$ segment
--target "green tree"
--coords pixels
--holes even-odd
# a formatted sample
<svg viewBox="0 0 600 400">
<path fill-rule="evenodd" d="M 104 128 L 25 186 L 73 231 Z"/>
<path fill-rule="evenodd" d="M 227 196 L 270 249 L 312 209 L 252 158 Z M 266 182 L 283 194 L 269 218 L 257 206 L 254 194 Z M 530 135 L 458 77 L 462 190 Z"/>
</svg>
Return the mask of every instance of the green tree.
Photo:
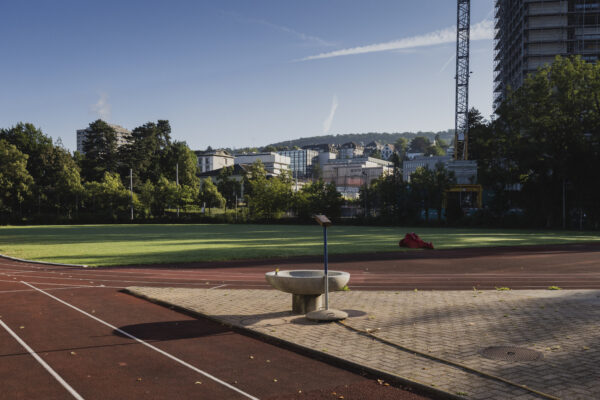
<svg viewBox="0 0 600 400">
<path fill-rule="evenodd" d="M 139 194 L 140 210 L 143 216 L 147 218 L 151 215 L 154 208 L 155 200 L 155 187 L 149 179 L 139 186 Z"/>
<path fill-rule="evenodd" d="M 425 211 L 425 217 L 426 221 L 429 221 L 429 210 L 432 208 L 437 208 L 435 190 L 435 173 L 426 166 L 417 168 L 415 172 L 411 174 L 410 178 L 411 186 L 411 191 L 417 204 L 419 204 L 421 209 Z"/>
<path fill-rule="evenodd" d="M 217 179 L 217 185 L 218 191 L 222 194 L 226 201 L 225 207 L 229 207 L 231 208 L 235 207 L 236 198 L 241 196 L 241 182 L 233 178 L 234 166 L 222 168 Z"/>
<path fill-rule="evenodd" d="M 407 138 L 403 137 L 399 137 L 394 144 L 396 152 L 400 153 L 400 158 L 403 159 L 409 147 L 409 142 Z"/>
<path fill-rule="evenodd" d="M 424 153 L 425 156 L 443 156 L 446 154 L 445 150 L 440 146 L 438 145 L 430 144 L 426 149 Z"/>
<path fill-rule="evenodd" d="M 87 197 L 87 201 L 96 215 L 100 215 L 115 220 L 125 217 L 129 212 L 131 204 L 131 194 L 129 190 L 124 187 L 118 173 L 105 172 L 101 181 L 94 181 L 85 183 L 85 193 Z M 134 208 L 139 208 L 139 204 L 136 196 L 134 193 Z"/>
<path fill-rule="evenodd" d="M 217 187 L 210 178 L 206 178 L 202 183 L 198 198 L 201 205 L 209 208 L 209 215 L 212 207 L 222 208 L 225 204 L 225 199 L 218 190 Z"/>
<path fill-rule="evenodd" d="M 518 90 L 509 93 L 506 100 L 497 111 L 498 117 L 493 125 L 494 133 L 508 143 L 507 164 L 519 172 L 524 204 L 530 215 L 547 226 L 566 225 L 570 211 L 586 216 L 597 224 L 600 223 L 600 191 L 597 186 L 589 183 L 600 181 L 600 65 L 583 61 L 580 57 L 568 58 L 557 57 L 554 62 L 529 76 Z"/>
<path fill-rule="evenodd" d="M 68 151 L 60 146 L 60 141 L 55 145 L 42 131 L 31 124 L 20 123 L 11 128 L 0 130 L 0 138 L 16 146 L 20 151 L 28 156 L 27 169 L 33 180 L 31 188 L 31 195 L 23 204 L 24 214 L 45 211 L 52 211 L 69 216 L 76 207 L 78 197 L 82 190 L 79 167 Z"/>
<path fill-rule="evenodd" d="M 416 136 L 418 137 L 413 138 L 410 144 L 409 148 L 410 152 L 417 153 L 424 153 L 431 144 L 430 140 L 426 137 L 420 136 Z"/>
<path fill-rule="evenodd" d="M 13 213 L 21 214 L 21 205 L 27 196 L 31 194 L 31 187 L 33 179 L 26 169 L 28 156 L 19 151 L 15 145 L 8 143 L 5 139 L 0 139 L 0 214 L 7 216 Z"/>
<path fill-rule="evenodd" d="M 438 221 L 441 221 L 442 217 L 444 197 L 451 186 L 456 184 L 456 178 L 454 172 L 448 171 L 442 163 L 437 163 L 435 168 L 433 171 L 433 175 L 432 202 L 436 209 L 437 209 Z"/>
<path fill-rule="evenodd" d="M 168 120 L 160 120 L 155 123 L 149 122 L 141 126 L 137 127 L 132 131 L 131 140 L 129 143 L 119 148 L 119 152 L 121 160 L 121 165 L 120 170 L 123 177 L 128 176 L 130 167 L 133 171 L 133 178 L 135 187 L 149 179 L 153 184 L 157 183 L 161 175 L 171 176 L 174 172 L 172 171 L 173 165 L 169 164 L 173 159 L 165 160 L 171 146 L 171 128 Z"/>
<path fill-rule="evenodd" d="M 252 164 L 247 171 L 245 181 L 245 188 L 248 188 L 246 195 L 247 203 L 251 214 L 254 218 L 265 219 L 279 218 L 283 213 L 290 208 L 292 199 L 292 179 L 290 174 L 285 171 L 279 176 L 268 178 L 263 164 L 259 160 Z"/>
<path fill-rule="evenodd" d="M 179 199 L 179 189 L 175 181 L 171 181 L 164 176 L 160 176 L 157 183 L 154 187 L 154 200 L 152 210 L 152 214 L 156 216 L 164 216 L 167 208 L 177 207 Z"/>
<path fill-rule="evenodd" d="M 294 199 L 297 212 L 300 218 L 308 219 L 317 214 L 324 214 L 331 218 L 339 218 L 341 215 L 341 208 L 343 204 L 343 199 L 341 195 L 336 189 L 335 185 L 331 183 L 327 184 L 322 180 L 317 181 L 306 185 L 298 192 L 294 195 Z"/>
<path fill-rule="evenodd" d="M 52 156 L 46 172 L 46 185 L 43 189 L 48 199 L 53 195 L 54 201 L 54 205 L 59 215 L 64 213 L 67 217 L 71 217 L 73 212 L 78 209 L 78 202 L 83 193 L 84 188 L 81 182 L 80 171 L 79 167 L 71 156 L 65 149 L 58 147 L 53 147 Z"/>
<path fill-rule="evenodd" d="M 199 187 L 199 180 L 197 176 L 197 158 L 194 152 L 189 148 L 185 142 L 174 141 L 171 145 L 167 147 L 162 159 L 162 172 L 169 180 L 175 180 L 177 171 L 178 169 L 179 183 L 185 185 Z"/>
<path fill-rule="evenodd" d="M 83 145 L 85 154 L 82 163 L 82 176 L 88 181 L 97 181 L 104 177 L 106 172 L 116 173 L 119 162 L 119 156 L 116 131 L 105 121 L 99 119 L 89 124 L 87 135 Z"/>
</svg>

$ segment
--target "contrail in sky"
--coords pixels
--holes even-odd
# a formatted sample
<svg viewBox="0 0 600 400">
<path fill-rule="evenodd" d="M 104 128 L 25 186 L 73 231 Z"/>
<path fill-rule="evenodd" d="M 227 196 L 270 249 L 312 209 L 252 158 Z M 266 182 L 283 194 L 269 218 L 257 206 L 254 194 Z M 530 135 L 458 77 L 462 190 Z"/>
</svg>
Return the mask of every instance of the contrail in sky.
<svg viewBox="0 0 600 400">
<path fill-rule="evenodd" d="M 297 61 L 304 61 L 370 53 L 404 49 L 436 45 L 448 43 L 452 43 L 456 41 L 456 26 L 432 32 L 392 41 L 332 51 L 306 57 Z M 493 21 L 490 19 L 486 19 L 476 24 L 471 26 L 470 40 L 487 40 L 493 38 Z"/>
<path fill-rule="evenodd" d="M 325 134 L 329 133 L 333 120 L 336 111 L 338 106 L 338 100 L 337 95 L 334 95 L 333 98 L 329 115 L 328 116 L 323 123 L 323 133 Z"/>
</svg>

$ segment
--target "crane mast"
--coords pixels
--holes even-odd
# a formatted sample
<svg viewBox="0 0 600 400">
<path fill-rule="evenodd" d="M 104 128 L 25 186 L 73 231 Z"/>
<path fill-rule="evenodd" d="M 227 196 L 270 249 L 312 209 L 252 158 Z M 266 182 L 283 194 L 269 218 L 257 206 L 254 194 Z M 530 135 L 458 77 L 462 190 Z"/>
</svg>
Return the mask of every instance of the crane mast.
<svg viewBox="0 0 600 400">
<path fill-rule="evenodd" d="M 457 32 L 456 55 L 456 82 L 455 125 L 454 160 L 468 160 L 468 105 L 469 77 L 470 73 L 469 66 L 470 28 L 470 0 L 457 0 Z"/>
</svg>

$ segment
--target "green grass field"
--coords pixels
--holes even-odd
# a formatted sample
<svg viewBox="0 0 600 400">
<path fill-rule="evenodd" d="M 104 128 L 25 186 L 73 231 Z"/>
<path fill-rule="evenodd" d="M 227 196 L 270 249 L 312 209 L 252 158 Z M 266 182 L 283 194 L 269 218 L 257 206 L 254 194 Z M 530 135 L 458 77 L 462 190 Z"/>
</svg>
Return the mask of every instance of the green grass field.
<svg viewBox="0 0 600 400">
<path fill-rule="evenodd" d="M 322 229 L 317 225 L 292 226 L 284 225 L 88 225 L 84 226 L 46 226 L 0 227 L 0 253 L 11 256 L 33 260 L 101 266 L 224 260 L 233 259 L 267 258 L 322 254 Z M 437 249 L 469 247 L 571 243 L 582 242 L 600 242 L 600 233 L 576 232 L 426 228 L 342 226 L 332 226 L 329 230 L 329 254 L 404 251 L 398 247 L 398 242 L 407 232 L 416 231 L 425 241 L 432 241 Z"/>
</svg>

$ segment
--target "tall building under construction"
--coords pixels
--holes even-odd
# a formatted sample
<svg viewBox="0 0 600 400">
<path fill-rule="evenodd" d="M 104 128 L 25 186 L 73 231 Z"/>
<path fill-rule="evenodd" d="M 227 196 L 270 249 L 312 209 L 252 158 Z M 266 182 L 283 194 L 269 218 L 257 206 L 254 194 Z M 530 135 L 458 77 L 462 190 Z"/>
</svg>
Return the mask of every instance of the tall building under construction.
<svg viewBox="0 0 600 400">
<path fill-rule="evenodd" d="M 507 87 L 517 88 L 522 84 L 526 76 L 541 67 L 552 62 L 556 56 L 580 55 L 585 61 L 596 62 L 600 56 L 600 0 L 568 0 L 560 1 L 538 0 L 495 0 L 494 104 L 496 108 L 505 97 Z"/>
</svg>

